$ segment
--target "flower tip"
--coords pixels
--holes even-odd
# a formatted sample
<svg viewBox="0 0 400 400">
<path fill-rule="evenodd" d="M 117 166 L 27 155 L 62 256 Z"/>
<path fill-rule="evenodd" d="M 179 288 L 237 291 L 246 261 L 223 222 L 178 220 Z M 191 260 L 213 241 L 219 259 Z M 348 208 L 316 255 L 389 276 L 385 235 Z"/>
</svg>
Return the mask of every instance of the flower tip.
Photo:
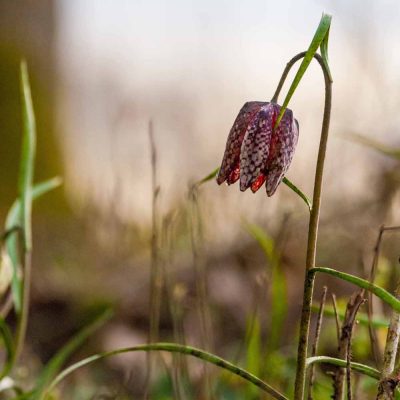
<svg viewBox="0 0 400 400">
<path fill-rule="evenodd" d="M 216 181 L 218 185 L 220 185 L 225 181 L 224 177 L 220 176 L 217 176 Z"/>
</svg>

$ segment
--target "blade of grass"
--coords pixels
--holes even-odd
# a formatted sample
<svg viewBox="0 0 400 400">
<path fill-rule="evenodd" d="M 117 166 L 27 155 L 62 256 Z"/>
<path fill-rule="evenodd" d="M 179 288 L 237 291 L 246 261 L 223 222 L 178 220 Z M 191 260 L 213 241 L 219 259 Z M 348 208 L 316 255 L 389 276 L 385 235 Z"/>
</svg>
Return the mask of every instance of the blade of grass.
<svg viewBox="0 0 400 400">
<path fill-rule="evenodd" d="M 267 393 L 275 399 L 282 400 L 288 400 L 286 397 L 271 386 L 249 372 L 213 354 L 193 347 L 170 343 L 154 343 L 156 344 L 140 345 L 128 348 L 119 349 L 107 352 L 99 353 L 75 363 L 58 374 L 52 382 L 48 386 L 40 400 L 45 400 L 47 395 L 64 379 L 73 372 L 78 369 L 99 360 L 115 355 L 129 352 L 144 351 L 164 351 L 174 353 L 179 353 L 189 355 L 195 357 L 229 371 L 241 377 Z"/>
<path fill-rule="evenodd" d="M 20 66 L 21 80 L 22 106 L 22 123 L 23 127 L 22 148 L 19 178 L 19 196 L 21 203 L 21 227 L 23 231 L 23 243 L 24 251 L 30 251 L 32 247 L 31 220 L 32 186 L 34 171 L 34 164 L 36 148 L 36 125 L 28 73 L 26 62 L 22 61 Z"/>
<path fill-rule="evenodd" d="M 275 130 L 279 124 L 288 105 L 295 91 L 308 67 L 317 51 L 323 42 L 329 32 L 331 21 L 331 16 L 327 14 L 323 14 L 320 23 L 318 27 L 307 51 L 303 59 L 295 76 L 286 96 L 275 124 Z M 323 46 L 323 47 L 327 45 L 327 40 Z M 325 54 L 327 53 L 327 49 L 324 49 Z"/>
<path fill-rule="evenodd" d="M 20 77 L 22 101 L 22 145 L 18 187 L 19 197 L 21 204 L 21 237 L 23 257 L 23 263 L 20 296 L 20 309 L 17 313 L 18 318 L 16 332 L 15 357 L 13 364 L 17 361 L 22 351 L 25 340 L 28 318 L 30 290 L 32 240 L 31 214 L 32 208 L 32 188 L 34 172 L 34 165 L 36 149 L 36 126 L 27 67 L 25 61 L 21 61 L 20 68 Z"/>
<path fill-rule="evenodd" d="M 246 333 L 246 367 L 247 371 L 257 376 L 261 376 L 261 359 L 260 355 L 262 350 L 261 327 L 260 319 L 257 311 L 248 318 Z M 257 397 L 256 389 L 254 386 L 250 386 L 246 392 L 246 398 L 253 398 Z"/>
<path fill-rule="evenodd" d="M 94 318 L 91 323 L 86 326 L 68 341 L 49 361 L 42 371 L 38 379 L 32 396 L 32 400 L 41 399 L 46 387 L 53 379 L 67 360 L 84 342 L 89 337 L 102 326 L 111 318 L 113 313 L 110 309 L 106 309 L 96 316 Z"/>
<path fill-rule="evenodd" d="M 258 243 L 263 250 L 267 259 L 270 263 L 271 267 L 271 280 L 273 283 L 271 287 L 271 314 L 270 325 L 272 328 L 269 334 L 268 351 L 276 350 L 279 346 L 279 342 L 282 335 L 284 321 L 286 317 L 288 308 L 287 301 L 287 290 L 285 277 L 280 267 L 280 260 L 276 250 L 274 240 L 259 226 L 255 224 L 244 224 L 245 228 L 248 232 Z"/>
<path fill-rule="evenodd" d="M 314 267 L 307 272 L 311 275 L 319 272 L 331 275 L 336 277 L 340 279 L 354 284 L 359 287 L 367 290 L 371 292 L 382 300 L 395 310 L 400 312 L 400 301 L 393 295 L 384 289 L 379 286 L 375 284 L 370 283 L 369 281 L 350 274 L 346 273 L 330 268 L 318 267 Z"/>
<path fill-rule="evenodd" d="M 20 281 L 19 274 L 20 276 L 19 270 L 21 263 L 19 252 L 17 235 L 18 231 L 14 230 L 13 234 L 7 235 L 6 244 L 7 251 L 12 263 L 13 269 L 12 286 L 12 290 L 14 305 L 17 312 L 20 312 L 21 306 L 21 298 L 22 298 Z M 61 185 L 62 181 L 58 176 L 35 185 L 32 190 L 32 200 L 35 200 L 50 191 Z M 5 230 L 10 231 L 19 225 L 21 213 L 21 202 L 17 199 L 11 207 L 7 215 L 5 225 Z"/>
<path fill-rule="evenodd" d="M 347 365 L 347 360 L 344 360 L 336 358 L 325 356 L 317 356 L 313 357 L 309 357 L 306 362 L 307 368 L 311 365 L 316 363 L 320 363 L 329 364 L 345 368 Z M 380 376 L 380 372 L 373 368 L 363 364 L 354 362 L 351 362 L 350 365 L 353 370 L 365 375 L 373 378 L 379 380 Z"/>
</svg>

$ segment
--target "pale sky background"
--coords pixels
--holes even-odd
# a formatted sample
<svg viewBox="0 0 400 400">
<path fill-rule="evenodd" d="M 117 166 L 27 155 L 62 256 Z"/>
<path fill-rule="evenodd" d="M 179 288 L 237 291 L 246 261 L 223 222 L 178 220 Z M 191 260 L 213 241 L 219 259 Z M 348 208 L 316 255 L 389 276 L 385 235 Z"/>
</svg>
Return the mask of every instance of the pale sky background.
<svg viewBox="0 0 400 400">
<path fill-rule="evenodd" d="M 390 165 L 389 161 L 371 151 L 338 138 L 350 130 L 399 146 L 400 106 L 400 1 L 390 1 L 289 1 L 251 0 L 245 1 L 123 0 L 65 0 L 58 2 L 58 68 L 60 73 L 59 110 L 58 116 L 60 136 L 68 162 L 67 185 L 75 201 L 93 200 L 101 207 L 114 207 L 121 217 L 146 222 L 150 215 L 150 165 L 147 127 L 149 119 L 153 119 L 159 156 L 159 172 L 163 206 L 166 210 L 172 201 L 183 198 L 189 180 L 201 178 L 220 164 L 229 130 L 237 113 L 244 102 L 252 100 L 270 100 L 286 62 L 297 53 L 306 49 L 324 11 L 333 15 L 330 37 L 330 60 L 334 83 L 333 109 L 327 162 L 325 195 L 333 197 L 345 189 L 344 197 L 369 196 L 365 189 L 374 172 L 374 163 Z M 290 105 L 300 124 L 300 140 L 288 176 L 311 195 L 323 105 L 323 77 L 316 63 L 310 67 Z M 216 214 L 227 217 L 231 213 L 253 215 L 261 207 L 271 214 L 281 200 L 293 196 L 286 187 L 279 188 L 276 196 L 267 200 L 263 187 L 254 197 L 251 193 L 239 194 L 239 187 L 221 188 L 211 182 L 205 190 Z"/>
</svg>

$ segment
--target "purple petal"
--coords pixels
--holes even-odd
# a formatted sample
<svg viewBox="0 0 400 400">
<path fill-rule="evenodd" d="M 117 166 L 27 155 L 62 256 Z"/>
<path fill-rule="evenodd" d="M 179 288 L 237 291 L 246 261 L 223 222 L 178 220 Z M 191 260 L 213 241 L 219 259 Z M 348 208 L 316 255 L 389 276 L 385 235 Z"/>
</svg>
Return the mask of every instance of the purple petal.
<svg viewBox="0 0 400 400">
<path fill-rule="evenodd" d="M 240 190 L 244 191 L 251 186 L 264 171 L 267 163 L 274 122 L 276 119 L 278 112 L 275 105 L 267 104 L 261 108 L 251 124 L 248 128 L 242 145 L 240 157 Z"/>
<path fill-rule="evenodd" d="M 271 196 L 275 193 L 276 189 L 281 182 L 291 163 L 298 140 L 299 131 L 298 122 L 294 118 L 291 110 L 287 109 L 278 127 L 273 134 L 270 152 L 266 167 L 267 172 L 266 187 L 267 195 Z"/>
<path fill-rule="evenodd" d="M 235 120 L 228 137 L 224 155 L 217 179 L 217 183 L 220 184 L 227 180 L 230 185 L 233 182 L 238 179 L 239 175 L 233 172 L 239 168 L 240 154 L 242 144 L 247 128 L 261 107 L 269 103 L 254 101 L 252 102 L 248 102 L 244 104 Z"/>
</svg>

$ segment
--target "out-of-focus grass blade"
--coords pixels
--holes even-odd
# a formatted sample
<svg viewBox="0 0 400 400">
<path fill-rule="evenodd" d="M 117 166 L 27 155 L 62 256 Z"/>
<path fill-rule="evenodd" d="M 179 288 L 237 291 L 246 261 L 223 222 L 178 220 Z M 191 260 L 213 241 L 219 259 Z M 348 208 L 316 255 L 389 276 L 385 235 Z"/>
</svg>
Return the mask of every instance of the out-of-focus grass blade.
<svg viewBox="0 0 400 400">
<path fill-rule="evenodd" d="M 247 360 L 246 364 L 246 368 L 248 371 L 256 376 L 261 376 L 261 363 L 262 351 L 261 330 L 261 326 L 259 317 L 257 313 L 249 318 L 248 318 L 246 334 L 246 356 Z M 253 398 L 257 395 L 256 388 L 250 385 L 246 394 L 246 398 Z"/>
<path fill-rule="evenodd" d="M 258 243 L 263 250 L 268 260 L 274 263 L 276 260 L 275 248 L 273 239 L 267 235 L 263 229 L 259 225 L 246 223 L 245 222 L 244 226 L 247 231 Z"/>
<path fill-rule="evenodd" d="M 389 324 L 389 321 L 381 318 L 375 317 L 374 316 L 372 320 L 371 321 L 373 327 L 376 328 L 388 328 Z M 358 312 L 356 320 L 360 322 L 360 324 L 368 326 L 369 323 L 367 315 L 363 313 L 359 313 Z M 324 316 L 331 317 L 335 317 L 335 312 L 333 308 L 334 307 L 325 306 L 324 309 Z M 344 318 L 345 312 L 342 310 L 338 310 L 338 315 L 341 320 L 345 319 Z M 318 313 L 319 309 L 319 305 L 312 305 L 312 311 L 316 313 Z"/>
<path fill-rule="evenodd" d="M 304 201 L 307 206 L 309 210 L 310 213 L 312 209 L 312 203 L 310 199 L 295 185 L 287 178 L 285 176 L 282 181 L 285 184 L 294 192 Z"/>
<path fill-rule="evenodd" d="M 287 304 L 287 287 L 285 277 L 280 267 L 280 260 L 275 248 L 275 244 L 273 239 L 259 226 L 255 224 L 246 224 L 245 226 L 247 230 L 255 239 L 264 251 L 266 257 L 271 264 L 271 276 L 272 280 L 271 287 L 271 319 L 270 324 L 271 330 L 269 334 L 268 351 L 272 351 L 278 348 L 280 339 L 282 334 L 283 324 L 287 314 L 288 305 Z"/>
<path fill-rule="evenodd" d="M 6 376 L 10 372 L 13 362 L 15 353 L 14 348 L 14 344 L 12 334 L 8 326 L 2 318 L 0 318 L 0 333 L 6 352 L 6 357 L 4 365 L 0 373 L 0 380 Z"/>
<path fill-rule="evenodd" d="M 199 186 L 209 181 L 214 179 L 217 175 L 219 171 L 219 167 L 218 167 L 215 169 L 210 173 L 202 179 L 197 182 L 196 183 L 197 186 Z"/>
<path fill-rule="evenodd" d="M 31 398 L 32 400 L 41 399 L 44 391 L 46 387 L 59 372 L 61 368 L 70 356 L 82 345 L 85 340 L 111 318 L 113 312 L 109 309 L 106 309 L 96 316 L 93 321 L 79 332 L 71 339 L 55 354 L 44 368 L 37 381 L 37 385 Z"/>
<path fill-rule="evenodd" d="M 354 284 L 359 287 L 367 290 L 374 294 L 391 307 L 398 312 L 400 312 L 400 301 L 393 295 L 381 287 L 366 280 L 358 277 L 354 275 L 339 271 L 331 268 L 319 267 L 314 267 L 309 270 L 307 274 L 314 274 L 317 272 L 325 273 L 336 277 L 340 279 Z"/>
<path fill-rule="evenodd" d="M 19 196 L 21 203 L 21 226 L 23 234 L 22 239 L 24 246 L 24 251 L 30 251 L 32 246 L 31 229 L 32 186 L 34 171 L 34 164 L 36 148 L 36 124 L 32 101 L 27 65 L 25 61 L 22 61 L 20 66 L 21 82 L 22 104 L 22 124 L 23 128 L 21 157 L 19 177 Z"/>
<path fill-rule="evenodd" d="M 346 135 L 342 135 L 343 138 L 347 139 L 352 141 L 369 147 L 377 151 L 393 158 L 400 161 L 400 148 L 393 148 L 387 145 L 381 143 L 372 139 L 359 134 L 351 133 Z"/>
<path fill-rule="evenodd" d="M 20 277 L 20 268 L 21 262 L 19 254 L 18 241 L 18 232 L 14 232 L 7 237 L 6 244 L 7 251 L 12 263 L 13 268 L 12 287 L 14 305 L 17 313 L 20 313 L 22 296 Z M 61 185 L 62 181 L 58 176 L 35 185 L 32 191 L 32 200 L 34 200 L 46 193 L 56 188 Z M 21 204 L 20 200 L 15 200 L 7 215 L 5 225 L 5 230 L 7 231 L 19 225 L 21 220 Z"/>
<path fill-rule="evenodd" d="M 260 321 L 258 315 L 255 315 L 248 321 L 247 336 L 246 340 L 247 344 L 247 358 L 246 369 L 250 372 L 257 376 L 260 376 L 260 371 L 261 343 L 261 326 Z"/>
<path fill-rule="evenodd" d="M 275 125 L 276 128 L 278 126 L 289 103 L 296 89 L 313 58 L 318 49 L 321 45 L 329 32 L 331 21 L 331 16 L 327 14 L 323 14 L 319 25 L 308 49 L 297 72 L 286 96 L 277 119 Z M 323 50 L 327 53 L 327 48 Z M 324 46 L 327 45 L 327 41 Z"/>
<path fill-rule="evenodd" d="M 272 272 L 271 295 L 271 328 L 270 337 L 268 344 L 269 352 L 279 348 L 282 337 L 284 322 L 288 312 L 287 295 L 287 288 L 286 279 L 280 267 L 280 263 L 277 263 L 273 268 Z"/>
</svg>

